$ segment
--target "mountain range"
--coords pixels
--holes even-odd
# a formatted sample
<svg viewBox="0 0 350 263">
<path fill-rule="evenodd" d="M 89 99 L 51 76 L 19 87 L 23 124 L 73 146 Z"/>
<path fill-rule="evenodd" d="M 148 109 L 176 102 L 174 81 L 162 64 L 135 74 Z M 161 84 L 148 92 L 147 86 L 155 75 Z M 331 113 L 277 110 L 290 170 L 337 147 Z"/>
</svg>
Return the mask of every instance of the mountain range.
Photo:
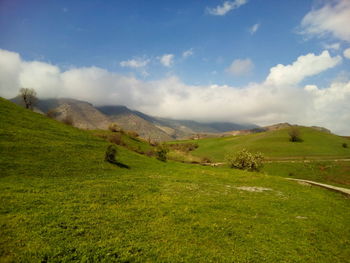
<svg viewBox="0 0 350 263">
<path fill-rule="evenodd" d="M 227 122 L 211 122 L 205 123 L 189 120 L 180 120 L 156 117 L 148 115 L 138 111 L 133 110 L 121 105 L 117 105 L 95 106 L 89 102 L 66 98 L 61 98 L 57 99 L 39 99 L 36 104 L 35 111 L 45 114 L 49 114 L 56 119 L 62 121 L 68 117 L 72 119 L 73 126 L 83 129 L 108 129 L 109 123 L 117 123 L 122 129 L 136 131 L 142 138 L 149 139 L 156 141 L 164 141 L 178 139 L 183 139 L 195 136 L 201 136 L 218 134 L 222 134 L 230 131 L 239 130 L 246 130 L 260 128 L 256 125 L 252 124 L 242 124 Z M 10 100 L 17 104 L 22 105 L 21 97 L 16 97 Z"/>
</svg>

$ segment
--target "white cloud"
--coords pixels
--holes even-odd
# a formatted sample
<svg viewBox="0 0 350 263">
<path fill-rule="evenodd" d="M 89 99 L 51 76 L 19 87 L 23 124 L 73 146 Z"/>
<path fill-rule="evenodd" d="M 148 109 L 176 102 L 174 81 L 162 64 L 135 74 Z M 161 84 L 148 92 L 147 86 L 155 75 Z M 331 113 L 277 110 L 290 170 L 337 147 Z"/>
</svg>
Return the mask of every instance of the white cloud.
<svg viewBox="0 0 350 263">
<path fill-rule="evenodd" d="M 263 125 L 286 121 L 299 124 L 324 126 L 337 133 L 350 135 L 350 81 L 339 82 L 335 81 L 330 86 L 321 89 L 314 85 L 309 85 L 305 88 L 295 86 L 296 81 L 278 82 L 271 82 L 267 80 L 274 75 L 274 67 L 266 81 L 259 83 L 254 83 L 241 87 L 235 87 L 224 85 L 187 85 L 174 75 L 169 77 L 155 81 L 142 81 L 134 77 L 126 76 L 95 67 L 75 68 L 63 71 L 56 66 L 47 63 L 35 61 L 24 61 L 17 53 L 0 50 L 0 95 L 9 98 L 16 96 L 20 87 L 31 87 L 37 90 L 38 96 L 42 98 L 55 96 L 62 97 L 69 97 L 88 101 L 96 105 L 113 104 L 121 104 L 146 113 L 158 116 L 205 121 L 235 121 L 250 122 Z M 307 60 L 317 56 L 322 62 L 315 58 L 313 66 L 317 66 L 320 63 L 326 65 L 312 72 L 313 75 L 329 68 L 330 64 L 323 61 L 331 61 L 336 64 L 337 57 L 332 58 L 325 52 L 318 56 L 312 54 L 299 57 L 296 62 L 281 68 L 284 78 L 300 80 L 310 75 L 310 72 L 304 73 L 305 68 L 297 66 L 301 57 Z M 296 69 L 300 69 L 300 77 L 296 77 Z"/>
<path fill-rule="evenodd" d="M 167 67 L 171 67 L 173 65 L 174 55 L 172 54 L 167 54 L 163 55 L 163 56 L 159 58 L 162 65 L 166 66 Z"/>
<path fill-rule="evenodd" d="M 236 0 L 232 1 L 226 1 L 221 5 L 216 6 L 218 7 L 212 8 L 207 8 L 207 12 L 212 15 L 216 15 L 221 16 L 225 15 L 230 11 L 240 7 L 248 2 L 248 0 Z"/>
<path fill-rule="evenodd" d="M 182 53 L 182 57 L 185 58 L 192 56 L 194 53 L 192 48 L 188 50 L 187 50 Z"/>
<path fill-rule="evenodd" d="M 141 68 L 147 66 L 147 65 L 150 61 L 149 59 L 135 58 L 133 59 L 132 59 L 120 62 L 120 65 L 123 67 L 137 68 Z"/>
<path fill-rule="evenodd" d="M 306 14 L 301 23 L 302 33 L 311 36 L 323 37 L 329 34 L 338 39 L 350 42 L 350 0 L 335 0 L 333 1 L 328 1 L 325 5 L 318 9 L 315 9 Z"/>
<path fill-rule="evenodd" d="M 336 50 L 336 51 L 340 49 L 340 43 L 333 43 L 331 44 L 325 44 L 322 46 L 326 49 L 331 50 Z"/>
<path fill-rule="evenodd" d="M 257 23 L 253 25 L 253 26 L 249 28 L 249 31 L 252 35 L 256 33 L 260 26 L 260 23 Z"/>
<path fill-rule="evenodd" d="M 268 84 L 278 86 L 284 86 L 288 85 L 290 86 L 295 85 L 299 83 L 307 77 L 319 74 L 320 73 L 339 64 L 343 59 L 339 56 L 331 57 L 328 51 L 323 51 L 320 55 L 316 55 L 312 53 L 303 56 L 299 56 L 293 64 L 289 65 L 284 65 L 280 64 L 270 69 L 270 73 L 267 78 L 266 81 Z"/>
<path fill-rule="evenodd" d="M 350 48 L 346 49 L 345 49 L 343 53 L 344 57 L 348 58 L 349 60 L 350 58 Z"/>
<path fill-rule="evenodd" d="M 243 76 L 248 74 L 253 70 L 254 66 L 253 62 L 249 59 L 235 59 L 231 64 L 226 70 L 229 74 L 236 76 Z"/>
</svg>

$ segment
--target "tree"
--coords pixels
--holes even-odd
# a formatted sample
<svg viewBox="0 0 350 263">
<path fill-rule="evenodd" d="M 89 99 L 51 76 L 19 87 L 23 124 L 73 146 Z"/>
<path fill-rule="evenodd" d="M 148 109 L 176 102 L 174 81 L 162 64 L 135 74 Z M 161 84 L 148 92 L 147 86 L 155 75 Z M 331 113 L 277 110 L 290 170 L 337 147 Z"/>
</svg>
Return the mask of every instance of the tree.
<svg viewBox="0 0 350 263">
<path fill-rule="evenodd" d="M 34 89 L 25 88 L 21 88 L 20 91 L 20 96 L 23 101 L 24 105 L 25 105 L 26 109 L 31 109 L 32 111 L 34 106 L 37 102 L 37 95 Z"/>
<path fill-rule="evenodd" d="M 300 131 L 297 126 L 292 126 L 289 131 L 288 133 L 290 137 L 290 141 L 293 142 L 300 142 L 302 141 Z"/>
</svg>

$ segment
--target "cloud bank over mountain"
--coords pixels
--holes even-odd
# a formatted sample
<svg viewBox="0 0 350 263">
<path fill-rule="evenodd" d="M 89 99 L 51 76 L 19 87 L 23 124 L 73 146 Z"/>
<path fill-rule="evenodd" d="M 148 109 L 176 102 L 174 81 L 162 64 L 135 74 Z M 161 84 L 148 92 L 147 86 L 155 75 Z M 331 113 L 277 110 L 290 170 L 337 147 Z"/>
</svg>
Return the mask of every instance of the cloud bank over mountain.
<svg viewBox="0 0 350 263">
<path fill-rule="evenodd" d="M 270 69 L 270 73 L 263 82 L 250 84 L 242 87 L 235 87 L 224 85 L 187 85 L 174 75 L 155 81 L 143 81 L 131 76 L 124 75 L 96 67 L 88 67 L 74 68 L 64 71 L 57 66 L 44 62 L 23 60 L 18 53 L 0 49 L 0 95 L 6 98 L 15 97 L 21 87 L 35 88 L 39 97 L 45 98 L 54 97 L 68 97 L 88 101 L 96 105 L 121 104 L 152 115 L 182 119 L 191 119 L 201 121 L 223 121 L 250 122 L 263 125 L 286 121 L 299 124 L 324 126 L 339 134 L 350 134 L 350 105 L 350 82 L 333 82 L 327 87 L 318 87 L 310 83 L 304 87 L 303 83 L 308 77 L 316 75 L 341 63 L 343 59 L 339 56 L 331 56 L 328 51 L 324 51 L 320 54 L 308 54 L 301 56 L 289 65 L 278 65 Z"/>
</svg>

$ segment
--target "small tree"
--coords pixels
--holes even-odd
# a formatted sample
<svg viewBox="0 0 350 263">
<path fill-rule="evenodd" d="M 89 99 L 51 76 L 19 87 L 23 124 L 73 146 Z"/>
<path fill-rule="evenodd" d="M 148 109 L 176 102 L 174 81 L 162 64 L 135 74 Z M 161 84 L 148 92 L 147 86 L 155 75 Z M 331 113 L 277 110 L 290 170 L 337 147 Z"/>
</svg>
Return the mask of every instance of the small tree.
<svg viewBox="0 0 350 263">
<path fill-rule="evenodd" d="M 20 96 L 26 108 L 26 109 L 30 109 L 33 110 L 33 108 L 37 102 L 37 95 L 34 89 L 25 88 L 21 88 L 19 97 Z"/>
<path fill-rule="evenodd" d="M 244 170 L 255 171 L 259 171 L 262 167 L 264 158 L 262 154 L 258 152 L 258 153 L 253 154 L 248 151 L 244 149 L 240 151 L 235 155 L 227 155 L 225 159 L 228 164 L 231 168 L 235 168 Z"/>
<path fill-rule="evenodd" d="M 288 133 L 290 137 L 290 141 L 293 142 L 300 142 L 302 141 L 301 136 L 300 130 L 296 126 L 292 126 L 288 132 Z"/>
<path fill-rule="evenodd" d="M 109 145 L 106 150 L 105 155 L 105 161 L 109 162 L 110 163 L 116 163 L 117 161 L 116 162 L 117 148 L 113 145 Z"/>
<path fill-rule="evenodd" d="M 342 147 L 344 148 L 348 148 L 348 144 L 346 143 L 342 143 Z"/>
</svg>

